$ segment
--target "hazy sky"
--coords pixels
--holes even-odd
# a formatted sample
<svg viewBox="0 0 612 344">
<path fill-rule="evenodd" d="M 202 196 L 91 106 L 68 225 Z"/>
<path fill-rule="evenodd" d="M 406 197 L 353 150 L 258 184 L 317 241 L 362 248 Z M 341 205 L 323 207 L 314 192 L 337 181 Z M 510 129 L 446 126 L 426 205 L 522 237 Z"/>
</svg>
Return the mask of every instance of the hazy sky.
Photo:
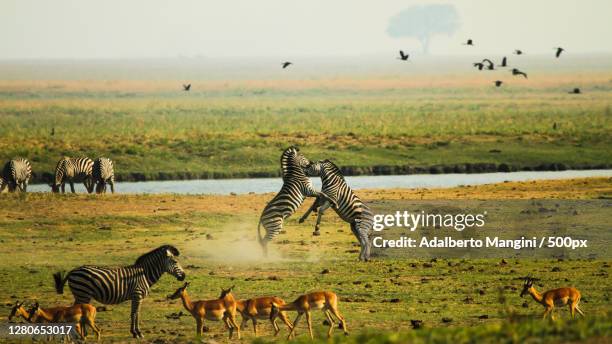
<svg viewBox="0 0 612 344">
<path fill-rule="evenodd" d="M 288 59 L 303 55 L 322 56 L 394 53 L 400 48 L 413 52 L 421 50 L 418 41 L 411 39 L 393 39 L 386 34 L 389 18 L 412 5 L 432 3 L 453 3 L 460 15 L 461 27 L 453 36 L 437 36 L 431 43 L 431 53 L 438 55 L 474 53 L 505 53 L 519 47 L 529 53 L 551 53 L 553 47 L 561 45 L 571 53 L 612 52 L 611 0 L 492 1 L 488 0 L 426 1 L 372 0 L 302 0 L 221 0 L 217 1 L 123 0 L 0 0 L 0 59 L 39 58 L 127 58 L 193 56 L 223 57 L 277 56 Z M 468 37 L 473 38 L 477 47 L 465 47 L 460 44 Z"/>
</svg>

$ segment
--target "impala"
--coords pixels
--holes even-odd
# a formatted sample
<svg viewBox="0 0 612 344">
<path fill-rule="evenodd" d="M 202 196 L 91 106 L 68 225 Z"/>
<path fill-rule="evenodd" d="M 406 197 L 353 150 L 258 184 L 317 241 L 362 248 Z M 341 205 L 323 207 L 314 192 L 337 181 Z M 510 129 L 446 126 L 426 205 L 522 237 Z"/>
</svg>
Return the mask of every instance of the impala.
<svg viewBox="0 0 612 344">
<path fill-rule="evenodd" d="M 541 294 L 532 286 L 535 279 L 528 277 L 524 282 L 523 289 L 520 295 L 522 297 L 526 294 L 531 295 L 534 300 L 544 306 L 545 310 L 542 317 L 545 318 L 550 314 L 551 319 L 554 320 L 553 310 L 555 306 L 563 306 L 568 305 L 572 318 L 574 318 L 576 311 L 584 317 L 584 314 L 578 306 L 581 296 L 580 292 L 576 288 L 570 287 L 561 288 L 549 290 Z"/>
</svg>

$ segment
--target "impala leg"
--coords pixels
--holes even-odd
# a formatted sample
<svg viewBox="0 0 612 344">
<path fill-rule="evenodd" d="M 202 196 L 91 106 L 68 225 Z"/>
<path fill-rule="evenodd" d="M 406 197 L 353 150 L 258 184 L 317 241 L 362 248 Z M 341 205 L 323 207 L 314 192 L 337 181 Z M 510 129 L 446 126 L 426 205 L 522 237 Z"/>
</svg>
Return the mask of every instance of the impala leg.
<svg viewBox="0 0 612 344">
<path fill-rule="evenodd" d="M 309 333 L 312 341 L 314 338 L 312 328 L 312 321 L 311 312 L 308 310 L 306 310 L 306 318 L 309 331 Z"/>
<path fill-rule="evenodd" d="M 289 320 L 285 312 L 280 312 L 279 315 L 280 318 L 284 323 L 287 327 L 290 332 L 291 330 L 294 326 Z"/>
<path fill-rule="evenodd" d="M 327 337 L 331 337 L 335 322 L 334 322 L 328 309 L 324 309 L 326 310 L 324 312 L 330 325 L 329 326 Z"/>
<path fill-rule="evenodd" d="M 303 314 L 304 313 L 298 313 L 298 314 L 295 319 L 293 323 L 293 326 L 287 338 L 289 340 L 292 336 L 295 337 L 295 331 L 297 327 L 298 323 L 300 319 Z"/>
<path fill-rule="evenodd" d="M 203 326 L 203 322 L 201 318 L 196 318 L 196 335 L 197 337 L 201 337 L 202 333 Z"/>
<path fill-rule="evenodd" d="M 273 324 L 274 332 L 275 330 L 274 336 L 277 336 L 280 331 L 280 329 L 277 323 L 277 317 L 275 317 L 275 318 L 271 320 L 272 326 Z"/>
<path fill-rule="evenodd" d="M 240 327 L 238 325 L 235 320 L 235 316 L 234 314 L 230 314 L 228 318 L 230 323 L 235 329 L 237 333 L 238 339 L 241 339 Z M 256 324 L 255 322 L 254 320 L 254 324 Z"/>
<path fill-rule="evenodd" d="M 257 337 L 257 321 L 255 317 L 252 318 L 252 323 L 255 336 Z"/>
<path fill-rule="evenodd" d="M 332 307 L 334 308 L 330 308 L 331 313 L 339 320 L 342 325 L 343 330 L 345 335 L 348 335 L 348 330 L 346 322 L 344 318 L 340 313 L 336 307 Z"/>
<path fill-rule="evenodd" d="M 227 315 L 224 315 L 223 320 L 226 326 L 226 327 L 229 331 L 229 338 L 231 339 L 233 336 L 233 329 L 228 319 Z"/>
</svg>

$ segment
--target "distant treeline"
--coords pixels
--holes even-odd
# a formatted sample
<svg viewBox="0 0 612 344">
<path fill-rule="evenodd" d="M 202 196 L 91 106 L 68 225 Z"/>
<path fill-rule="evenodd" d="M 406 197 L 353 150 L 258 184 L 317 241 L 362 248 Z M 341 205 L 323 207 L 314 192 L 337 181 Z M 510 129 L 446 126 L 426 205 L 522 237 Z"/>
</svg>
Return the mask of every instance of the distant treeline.
<svg viewBox="0 0 612 344">
<path fill-rule="evenodd" d="M 467 163 L 463 164 L 425 166 L 393 165 L 359 166 L 341 166 L 342 173 L 346 176 L 387 175 L 432 174 L 473 173 L 508 172 L 525 171 L 554 171 L 600 169 L 612 169 L 612 164 L 599 164 L 591 165 L 587 164 L 571 165 L 560 163 L 541 164 L 533 166 L 524 166 L 502 163 L 498 164 L 492 163 Z M 180 172 L 133 172 L 115 173 L 116 180 L 121 182 L 134 181 L 158 181 L 181 180 L 208 179 L 262 178 L 269 178 L 280 177 L 280 171 L 256 171 L 250 172 L 234 171 L 207 171 L 199 172 L 184 171 Z M 32 183 L 49 183 L 53 178 L 53 174 L 48 172 L 33 172 Z"/>
</svg>

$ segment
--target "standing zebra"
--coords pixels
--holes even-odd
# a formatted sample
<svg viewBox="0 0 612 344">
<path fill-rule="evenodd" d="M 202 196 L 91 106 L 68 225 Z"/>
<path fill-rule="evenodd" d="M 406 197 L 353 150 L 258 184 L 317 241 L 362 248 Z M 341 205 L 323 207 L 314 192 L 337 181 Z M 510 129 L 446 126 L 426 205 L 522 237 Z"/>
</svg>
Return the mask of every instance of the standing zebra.
<svg viewBox="0 0 612 344">
<path fill-rule="evenodd" d="M 137 259 L 134 265 L 122 267 L 82 266 L 71 271 L 64 277 L 61 272 L 54 273 L 55 287 L 58 294 L 63 294 L 64 285 L 67 281 L 75 300 L 74 304 L 89 304 L 92 298 L 103 304 L 118 304 L 128 300 L 132 300 L 131 319 L 131 332 L 134 337 L 143 338 L 139 325 L 139 314 L 142 301 L 147 296 L 152 285 L 156 283 L 164 273 L 169 273 L 182 282 L 185 278 L 185 273 L 175 257 L 179 256 L 179 251 L 174 246 L 164 245 L 141 256 Z"/>
<path fill-rule="evenodd" d="M 9 192 L 14 192 L 18 188 L 21 192 L 26 192 L 28 184 L 32 174 L 32 170 L 30 162 L 24 158 L 16 158 L 9 161 L 5 164 L 0 177 L 0 192 L 2 192 L 7 185 Z"/>
<path fill-rule="evenodd" d="M 93 180 L 96 185 L 96 193 L 106 193 L 106 185 L 109 184 L 111 189 L 111 192 L 114 193 L 114 169 L 112 160 L 102 157 L 95 160 L 93 166 Z"/>
<path fill-rule="evenodd" d="M 304 201 L 306 197 L 324 197 L 334 204 L 335 202 L 322 193 L 315 190 L 309 177 L 306 175 L 304 170 L 310 163 L 299 151 L 297 147 L 292 146 L 286 149 L 281 156 L 281 165 L 283 184 L 282 188 L 271 201 L 267 204 L 262 213 L 258 225 L 258 240 L 266 256 L 267 256 L 267 244 L 281 231 L 284 220 L 293 214 Z M 265 228 L 266 234 L 262 238 L 261 229 L 261 224 Z"/>
<path fill-rule="evenodd" d="M 93 177 L 92 173 L 93 167 L 93 161 L 87 157 L 81 158 L 71 158 L 65 157 L 58 161 L 55 170 L 55 175 L 53 183 L 51 184 L 52 190 L 55 193 L 59 192 L 61 187 L 62 193 L 65 193 L 65 183 L 68 182 L 72 193 L 75 193 L 74 182 L 82 182 L 89 193 L 93 193 Z"/>
<path fill-rule="evenodd" d="M 370 257 L 370 236 L 372 232 L 373 222 L 373 214 L 367 205 L 364 204 L 358 196 L 354 194 L 352 190 L 347 184 L 340 170 L 334 163 L 329 160 L 313 162 L 306 168 L 306 172 L 310 175 L 320 176 L 322 180 L 322 193 L 330 197 L 338 203 L 332 205 L 325 199 L 317 198 L 309 210 L 299 219 L 300 224 L 305 221 L 310 213 L 318 208 L 318 213 L 314 235 L 319 235 L 319 227 L 324 211 L 331 206 L 342 219 L 350 224 L 351 230 L 358 240 L 361 246 L 360 256 L 360 260 L 367 261 Z"/>
</svg>

